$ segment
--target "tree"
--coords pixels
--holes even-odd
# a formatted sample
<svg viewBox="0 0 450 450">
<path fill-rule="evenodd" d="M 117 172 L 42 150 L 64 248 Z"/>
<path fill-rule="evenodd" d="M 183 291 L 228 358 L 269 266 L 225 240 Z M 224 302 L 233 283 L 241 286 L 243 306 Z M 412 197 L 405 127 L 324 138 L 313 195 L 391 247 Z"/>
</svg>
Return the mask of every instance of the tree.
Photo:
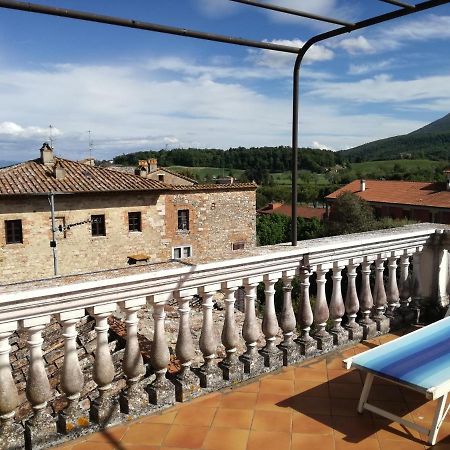
<svg viewBox="0 0 450 450">
<path fill-rule="evenodd" d="M 270 245 L 289 241 L 290 218 L 279 214 L 270 214 L 268 215 L 263 215 L 257 216 L 256 229 L 259 246 Z"/>
<path fill-rule="evenodd" d="M 332 205 L 329 217 L 326 225 L 327 235 L 333 235 L 346 234 L 367 231 L 377 228 L 372 207 L 365 201 L 358 196 L 350 192 L 344 192 L 338 196 Z"/>
</svg>

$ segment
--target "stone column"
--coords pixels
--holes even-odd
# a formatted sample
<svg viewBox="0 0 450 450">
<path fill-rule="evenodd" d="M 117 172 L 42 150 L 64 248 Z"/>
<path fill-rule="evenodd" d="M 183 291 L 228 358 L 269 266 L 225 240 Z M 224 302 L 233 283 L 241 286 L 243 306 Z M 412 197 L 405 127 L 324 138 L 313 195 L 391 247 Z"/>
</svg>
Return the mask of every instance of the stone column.
<svg viewBox="0 0 450 450">
<path fill-rule="evenodd" d="M 42 337 L 42 331 L 50 322 L 50 316 L 46 316 L 30 319 L 26 319 L 21 322 L 21 327 L 27 329 L 28 337 L 27 343 L 29 350 L 29 365 L 26 383 L 26 396 L 33 410 L 33 417 L 25 422 L 25 446 L 28 450 L 29 448 L 42 446 L 56 438 L 56 423 L 49 413 L 46 411 L 47 403 L 52 397 L 50 385 L 45 368 L 42 351 L 43 340 Z"/>
<path fill-rule="evenodd" d="M 357 268 L 362 260 L 359 260 L 352 259 L 347 266 L 347 279 L 348 283 L 345 301 L 345 308 L 348 320 L 346 327 L 349 340 L 358 341 L 362 340 L 363 336 L 363 329 L 356 321 L 356 317 L 360 307 L 359 301 L 356 288 L 356 284 Z"/>
<path fill-rule="evenodd" d="M 76 339 L 78 334 L 76 329 L 76 325 L 85 314 L 84 308 L 58 314 L 58 319 L 63 328 L 62 334 L 64 341 L 64 360 L 61 372 L 61 389 L 67 399 L 68 405 L 63 411 L 58 414 L 57 423 L 58 431 L 63 434 L 79 431 L 80 429 L 89 425 L 89 416 L 80 406 L 79 402 L 80 394 L 84 385 L 84 378 L 78 358 Z"/>
<path fill-rule="evenodd" d="M 368 259 L 368 257 L 364 257 L 362 264 L 362 268 L 361 275 L 362 273 L 361 286 L 359 295 L 360 303 L 360 307 L 362 316 L 360 323 L 363 329 L 363 339 L 369 339 L 377 335 L 377 325 L 370 317 L 373 306 L 373 299 L 370 284 L 371 265 L 373 261 Z"/>
<path fill-rule="evenodd" d="M 95 318 L 96 322 L 95 330 L 96 332 L 96 347 L 93 371 L 93 379 L 97 386 L 99 394 L 98 398 L 91 402 L 90 419 L 94 422 L 102 426 L 106 426 L 120 421 L 120 415 L 118 399 L 112 394 L 112 385 L 115 375 L 115 370 L 108 342 L 108 333 L 109 329 L 108 318 L 112 313 L 116 311 L 116 304 L 107 304 L 98 306 L 88 309 L 89 314 Z"/>
<path fill-rule="evenodd" d="M 166 377 L 166 375 L 170 361 L 170 354 L 165 333 L 165 305 L 172 297 L 172 293 L 168 294 L 158 294 L 153 296 L 151 301 L 153 308 L 152 316 L 154 320 L 154 329 L 153 340 L 151 348 L 150 360 L 152 368 L 156 376 L 155 380 L 146 387 L 149 395 L 149 402 L 155 405 L 172 405 L 175 401 L 175 390 L 174 386 Z"/>
<path fill-rule="evenodd" d="M 264 359 L 258 352 L 257 341 L 260 336 L 260 328 L 256 318 L 255 307 L 255 303 L 257 295 L 257 287 L 262 278 L 263 277 L 253 277 L 244 279 L 245 295 L 245 316 L 243 325 L 242 334 L 246 344 L 247 350 L 242 356 L 241 360 L 244 362 L 244 370 L 246 374 L 256 374 L 262 372 L 264 365 Z"/>
<path fill-rule="evenodd" d="M 383 255 L 379 255 L 375 261 L 376 272 L 375 275 L 375 282 L 373 295 L 375 307 L 375 312 L 373 318 L 377 325 L 377 331 L 383 334 L 389 332 L 389 320 L 384 314 L 386 306 L 386 294 L 384 286 L 384 282 L 383 278 L 384 272 L 384 263 L 386 259 Z"/>
<path fill-rule="evenodd" d="M 127 386 L 125 390 L 121 392 L 120 399 L 120 406 L 121 412 L 134 416 L 138 415 L 148 408 L 148 396 L 141 381 L 145 374 L 145 369 L 138 339 L 138 327 L 139 323 L 138 312 L 146 303 L 145 297 L 140 297 L 127 300 L 121 303 L 121 307 L 124 311 L 126 316 L 125 321 L 127 336 L 126 345 L 122 363 L 123 370 L 126 378 Z"/>
<path fill-rule="evenodd" d="M 325 352 L 331 349 L 333 345 L 333 337 L 325 330 L 329 314 L 325 288 L 326 278 L 326 274 L 329 270 L 329 268 L 322 265 L 318 265 L 316 270 L 317 280 L 316 278 L 317 288 L 317 294 L 316 301 L 314 305 L 313 315 L 314 317 L 314 332 L 313 336 L 317 343 L 317 349 Z"/>
<path fill-rule="evenodd" d="M 300 360 L 300 349 L 298 345 L 294 340 L 294 333 L 296 326 L 296 319 L 292 304 L 292 280 L 295 274 L 295 270 L 288 270 L 282 272 L 283 290 L 283 306 L 280 320 L 280 324 L 283 334 L 283 340 L 279 346 L 283 353 L 283 365 L 287 366 Z"/>
<path fill-rule="evenodd" d="M 175 392 L 176 400 L 180 402 L 184 402 L 197 396 L 201 393 L 198 377 L 195 376 L 191 369 L 192 360 L 195 356 L 195 352 L 190 325 L 190 307 L 189 303 L 193 296 L 197 294 L 197 288 L 176 291 L 174 294 L 178 304 L 179 320 L 179 327 L 177 340 L 175 350 L 176 356 L 181 364 L 181 370 L 177 374 L 174 381 L 175 387 Z"/>
<path fill-rule="evenodd" d="M 423 248 L 424 247 L 420 246 L 416 248 L 413 254 L 413 270 L 412 293 L 412 298 L 411 302 L 410 307 L 414 314 L 414 323 L 418 323 L 420 319 L 421 311 L 422 296 L 421 283 L 421 254 Z"/>
<path fill-rule="evenodd" d="M 226 352 L 226 357 L 219 365 L 223 372 L 223 378 L 228 381 L 235 382 L 242 381 L 244 368 L 243 364 L 239 361 L 236 348 L 239 340 L 235 319 L 235 309 L 236 293 L 238 288 L 241 283 L 240 281 L 222 282 L 222 291 L 225 296 L 225 314 L 224 323 L 221 336 L 221 340 Z"/>
<path fill-rule="evenodd" d="M 0 450 L 8 450 L 12 448 L 20 449 L 25 447 L 23 427 L 14 421 L 15 413 L 19 403 L 18 392 L 13 378 L 9 359 L 11 347 L 9 344 L 9 337 L 17 329 L 17 322 L 9 322 L 0 324 Z"/>
<path fill-rule="evenodd" d="M 297 340 L 300 347 L 300 353 L 307 357 L 313 355 L 317 350 L 316 340 L 310 336 L 310 328 L 313 323 L 313 314 L 310 301 L 309 292 L 310 283 L 309 279 L 311 275 L 310 269 L 306 267 L 302 267 L 299 269 L 300 283 L 300 299 L 297 314 L 297 322 L 301 330 L 301 333 Z"/>
<path fill-rule="evenodd" d="M 388 308 L 386 312 L 386 316 L 390 319 L 390 330 L 398 328 L 401 323 L 401 317 L 398 312 L 399 300 L 399 291 L 397 281 L 397 257 L 393 251 L 388 259 L 388 266 L 389 272 L 387 288 L 386 293 L 388 305 Z"/>
<path fill-rule="evenodd" d="M 281 273 L 274 273 L 270 274 L 264 275 L 265 295 L 264 313 L 262 327 L 266 343 L 261 352 L 261 354 L 264 358 L 264 363 L 266 367 L 277 368 L 283 366 L 283 353 L 275 344 L 277 334 L 279 330 L 278 322 L 276 314 L 274 301 L 275 291 L 274 285 L 282 275 Z"/>
<path fill-rule="evenodd" d="M 333 325 L 330 333 L 333 337 L 333 341 L 334 345 L 344 345 L 348 340 L 348 332 L 341 326 L 342 318 L 345 312 L 345 308 L 342 293 L 341 283 L 342 277 L 341 273 L 344 267 L 338 262 L 333 263 L 332 271 L 333 287 L 331 299 L 329 307 L 330 316 L 333 322 Z"/>
<path fill-rule="evenodd" d="M 411 293 L 412 279 L 409 272 L 410 260 L 410 254 L 406 249 L 400 258 L 400 285 L 399 290 L 400 304 L 399 313 L 402 317 L 402 321 L 406 323 L 410 323 L 414 320 L 415 314 L 409 306 L 411 301 Z"/>
</svg>

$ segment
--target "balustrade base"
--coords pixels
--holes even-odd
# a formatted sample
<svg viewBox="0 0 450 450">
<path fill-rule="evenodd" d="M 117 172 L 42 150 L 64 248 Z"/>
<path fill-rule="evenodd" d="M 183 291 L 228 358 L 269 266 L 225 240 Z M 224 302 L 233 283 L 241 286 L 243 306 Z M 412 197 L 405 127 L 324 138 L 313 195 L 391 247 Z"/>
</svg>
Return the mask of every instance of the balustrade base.
<svg viewBox="0 0 450 450">
<path fill-rule="evenodd" d="M 144 389 L 142 383 L 139 383 L 138 385 L 121 392 L 119 399 L 120 411 L 125 414 L 132 416 L 138 416 L 149 409 L 149 400 L 148 393 Z"/>
<path fill-rule="evenodd" d="M 399 313 L 402 317 L 403 323 L 408 324 L 416 323 L 415 322 L 416 312 L 408 307 L 407 306 L 403 307 L 401 306 L 399 309 Z"/>
<path fill-rule="evenodd" d="M 200 380 L 200 384 L 201 388 L 207 388 L 211 390 L 219 389 L 224 386 L 224 382 L 222 370 L 217 366 L 207 366 L 203 365 L 198 370 L 198 376 Z"/>
<path fill-rule="evenodd" d="M 176 401 L 181 402 L 185 402 L 195 398 L 202 394 L 202 390 L 199 384 L 199 379 L 190 369 L 185 372 L 183 376 L 176 376 L 173 380 L 175 387 L 175 395 Z"/>
<path fill-rule="evenodd" d="M 257 354 L 250 357 L 245 354 L 240 357 L 240 359 L 244 365 L 244 373 L 248 379 L 248 374 L 252 376 L 257 375 L 264 372 L 265 366 L 264 359 L 261 355 Z"/>
<path fill-rule="evenodd" d="M 260 350 L 260 354 L 264 359 L 264 366 L 268 368 L 275 368 L 273 369 L 279 368 L 283 366 L 283 352 L 277 348 L 273 349 L 275 350 L 268 351 L 264 349 Z"/>
<path fill-rule="evenodd" d="M 71 433 L 76 432 L 89 426 L 90 424 L 89 413 L 81 408 L 78 404 L 77 406 L 69 410 L 63 411 L 58 414 L 57 421 L 57 431 L 60 433 L 65 435 Z"/>
<path fill-rule="evenodd" d="M 340 328 L 335 330 L 331 330 L 330 333 L 332 337 L 333 345 L 341 346 L 347 343 L 349 339 L 349 335 L 347 331 L 343 328 Z"/>
<path fill-rule="evenodd" d="M 332 349 L 333 347 L 333 336 L 327 333 L 326 334 L 314 336 L 315 341 L 316 339 L 317 345 L 317 349 L 322 352 L 326 352 Z"/>
<path fill-rule="evenodd" d="M 373 322 L 369 323 L 362 323 L 360 324 L 362 328 L 363 332 L 363 339 L 365 340 L 370 339 L 376 336 L 377 334 L 377 324 L 376 322 Z"/>
<path fill-rule="evenodd" d="M 150 403 L 157 406 L 172 405 L 175 401 L 175 388 L 174 384 L 170 382 L 167 378 L 163 377 L 163 378 L 159 380 L 157 379 L 152 383 L 147 386 L 148 398 Z"/>
<path fill-rule="evenodd" d="M 373 319 L 376 323 L 378 333 L 381 334 L 385 334 L 389 332 L 390 328 L 390 321 L 388 317 L 383 316 L 381 317 L 374 317 Z"/>
<path fill-rule="evenodd" d="M 5 423 L 0 422 L 0 450 L 21 450 L 25 448 L 25 444 L 24 429 L 21 424 L 13 422 Z"/>
<path fill-rule="evenodd" d="M 120 422 L 122 417 L 121 416 L 119 404 L 118 399 L 112 396 L 106 396 L 99 397 L 91 402 L 90 415 L 90 420 L 95 423 L 103 427 L 111 426 Z"/>
<path fill-rule="evenodd" d="M 306 340 L 302 339 L 298 339 L 297 342 L 299 346 L 300 350 L 300 354 L 305 357 L 310 357 L 316 354 L 317 354 L 318 349 L 317 345 L 318 345 L 317 341 L 315 339 L 311 338 Z"/>
<path fill-rule="evenodd" d="M 282 352 L 283 356 L 283 366 L 287 366 L 298 363 L 299 362 L 303 359 L 300 346 L 296 343 L 292 343 L 291 345 L 287 345 L 287 346 L 280 345 L 279 347 Z"/>
<path fill-rule="evenodd" d="M 25 449 L 27 450 L 44 448 L 48 447 L 49 442 L 57 441 L 58 437 L 56 423 L 53 417 L 46 412 L 42 411 L 30 419 L 25 422 Z"/>
<path fill-rule="evenodd" d="M 351 341 L 361 341 L 363 338 L 363 333 L 364 335 L 363 328 L 358 325 L 356 326 L 347 327 L 346 329 L 348 333 L 348 340 Z M 375 329 L 376 331 L 376 327 L 375 325 Z"/>
<path fill-rule="evenodd" d="M 401 328 L 403 324 L 403 317 L 400 315 L 398 310 L 395 310 L 394 313 L 387 315 L 387 316 L 389 320 L 389 329 L 392 330 L 397 330 Z"/>
<path fill-rule="evenodd" d="M 241 382 L 244 378 L 244 366 L 241 361 L 237 361 L 231 364 L 224 362 L 219 363 L 219 366 L 222 371 L 223 375 L 223 379 L 230 382 L 233 384 Z"/>
</svg>

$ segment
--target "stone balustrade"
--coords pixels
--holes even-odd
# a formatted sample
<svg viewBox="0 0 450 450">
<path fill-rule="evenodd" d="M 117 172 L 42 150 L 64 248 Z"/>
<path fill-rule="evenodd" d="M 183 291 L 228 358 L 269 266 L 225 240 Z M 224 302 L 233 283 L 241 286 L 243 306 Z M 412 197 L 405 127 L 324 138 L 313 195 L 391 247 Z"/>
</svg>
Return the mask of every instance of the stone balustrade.
<svg viewBox="0 0 450 450">
<path fill-rule="evenodd" d="M 422 299 L 429 299 L 442 306 L 448 303 L 450 235 L 448 231 L 430 223 L 389 230 L 306 241 L 295 247 L 281 245 L 257 248 L 252 254 L 231 260 L 192 265 L 176 264 L 163 269 L 149 266 L 145 273 L 86 275 L 4 287 L 0 291 L 0 450 L 16 448 L 41 448 L 70 438 L 80 432 L 120 422 L 237 382 L 382 333 L 418 318 Z M 60 372 L 60 386 L 66 405 L 57 415 L 51 414 L 48 403 L 53 394 L 42 353 L 42 332 L 52 319 L 61 323 L 64 359 Z M 89 412 L 80 407 L 80 397 L 85 382 L 77 351 L 77 323 L 87 314 L 95 319 L 95 359 L 90 370 L 97 389 L 97 396 L 90 404 Z M 19 400 L 9 361 L 11 334 L 18 329 L 26 332 L 28 349 L 28 373 L 26 379 L 26 396 L 33 413 L 22 424 L 14 419 Z M 126 330 L 126 344 L 122 360 L 125 388 L 117 396 L 111 388 L 116 375 L 108 339 L 108 318 L 120 309 Z M 149 368 L 144 365 L 138 341 L 138 313 L 146 304 L 150 307 L 154 325 Z M 174 299 L 178 307 L 179 322 L 176 346 L 170 350 L 165 331 L 165 305 Z M 239 287 L 245 290 L 245 319 L 241 330 L 246 349 L 241 355 L 237 351 L 239 335 L 235 319 L 235 296 Z M 190 326 L 190 299 L 200 295 L 203 318 L 199 342 L 193 339 Z M 213 297 L 218 291 L 224 294 L 225 312 L 220 343 L 214 331 L 213 314 Z M 264 292 L 262 326 L 257 313 L 257 290 L 260 282 Z M 282 308 L 278 315 L 275 306 L 275 284 L 282 284 Z M 202 352 L 204 362 L 196 368 L 192 363 L 196 347 Z M 299 281 L 299 299 L 292 299 L 292 283 L 295 276 Z M 171 359 L 178 361 L 180 369 L 175 373 L 167 374 Z M 225 350 L 225 357 L 218 361 L 217 355 L 220 344 Z M 314 283 L 315 295 L 310 294 Z"/>
</svg>

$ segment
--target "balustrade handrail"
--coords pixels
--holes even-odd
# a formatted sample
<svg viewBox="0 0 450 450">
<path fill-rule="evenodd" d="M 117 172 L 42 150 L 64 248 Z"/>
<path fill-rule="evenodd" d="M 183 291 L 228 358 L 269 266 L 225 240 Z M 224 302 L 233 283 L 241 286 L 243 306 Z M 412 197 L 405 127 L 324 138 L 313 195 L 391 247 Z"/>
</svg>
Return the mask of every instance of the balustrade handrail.
<svg viewBox="0 0 450 450">
<path fill-rule="evenodd" d="M 89 281 L 83 281 L 83 275 L 79 275 L 76 282 L 64 284 L 66 277 L 54 279 L 55 286 L 39 287 L 39 283 L 21 283 L 0 288 L 0 323 L 65 312 L 74 309 L 87 308 L 109 303 L 117 303 L 131 298 L 146 297 L 151 301 L 151 297 L 158 294 L 171 293 L 176 290 L 194 288 L 252 277 L 261 277 L 266 274 L 297 269 L 302 265 L 331 264 L 335 262 L 365 256 L 371 257 L 407 249 L 415 251 L 417 247 L 425 245 L 436 232 L 440 232 L 447 226 L 434 224 L 416 224 L 393 229 L 324 238 L 304 241 L 297 248 L 283 244 L 255 248 L 253 255 L 192 265 L 179 264 L 174 268 L 159 270 L 150 267 L 147 272 L 104 279 L 92 280 L 92 273 Z"/>
</svg>

